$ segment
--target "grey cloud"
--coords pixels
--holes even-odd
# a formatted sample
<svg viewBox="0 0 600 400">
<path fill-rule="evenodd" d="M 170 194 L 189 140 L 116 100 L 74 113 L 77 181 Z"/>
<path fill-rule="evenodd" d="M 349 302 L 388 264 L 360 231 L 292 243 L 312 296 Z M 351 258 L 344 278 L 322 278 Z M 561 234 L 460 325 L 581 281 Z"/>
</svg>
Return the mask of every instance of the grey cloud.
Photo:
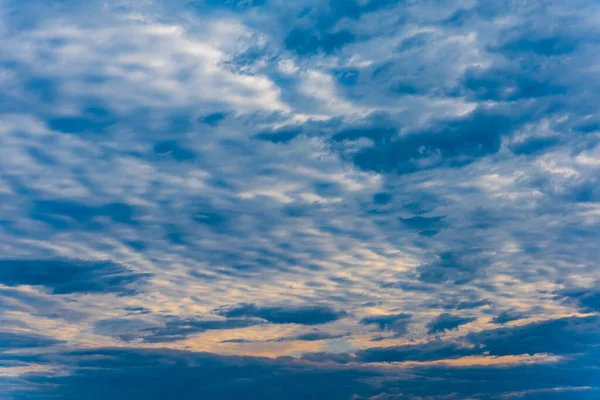
<svg viewBox="0 0 600 400">
<path fill-rule="evenodd" d="M 427 324 L 428 332 L 430 334 L 436 334 L 445 332 L 445 331 L 457 329 L 460 326 L 476 320 L 476 318 L 468 317 L 461 317 L 457 315 L 453 315 L 448 313 L 442 313 L 435 318 Z"/>
<path fill-rule="evenodd" d="M 9 286 L 26 285 L 41 286 L 46 288 L 54 294 L 93 293 L 115 293 L 123 295 L 135 293 L 134 285 L 147 279 L 151 275 L 134 272 L 126 266 L 110 261 L 102 261 L 67 259 L 2 259 L 0 263 L 0 283 Z"/>
</svg>

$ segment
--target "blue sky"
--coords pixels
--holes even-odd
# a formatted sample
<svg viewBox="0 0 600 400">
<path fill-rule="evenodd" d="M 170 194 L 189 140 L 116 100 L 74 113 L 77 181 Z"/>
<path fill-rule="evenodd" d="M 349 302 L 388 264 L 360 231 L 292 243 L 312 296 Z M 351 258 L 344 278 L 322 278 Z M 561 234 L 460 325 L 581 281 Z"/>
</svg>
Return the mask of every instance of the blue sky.
<svg viewBox="0 0 600 400">
<path fill-rule="evenodd" d="M 600 236 L 600 6 L 593 0 L 552 1 L 414 0 L 112 0 L 98 1 L 0 0 L 0 399 L 282 399 L 585 399 L 600 397 L 600 277 L 598 243 Z"/>
</svg>

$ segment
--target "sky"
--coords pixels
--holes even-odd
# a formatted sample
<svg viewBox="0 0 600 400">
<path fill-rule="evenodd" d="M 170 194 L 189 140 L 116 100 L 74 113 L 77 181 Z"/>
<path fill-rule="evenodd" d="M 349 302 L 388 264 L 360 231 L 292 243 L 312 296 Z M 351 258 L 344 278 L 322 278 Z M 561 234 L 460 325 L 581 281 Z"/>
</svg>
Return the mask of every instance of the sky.
<svg viewBox="0 0 600 400">
<path fill-rule="evenodd" d="M 559 400 L 600 399 L 600 78 L 600 4 L 595 0 L 27 0 L 0 0 L 0 399 L 148 399 Z"/>
</svg>

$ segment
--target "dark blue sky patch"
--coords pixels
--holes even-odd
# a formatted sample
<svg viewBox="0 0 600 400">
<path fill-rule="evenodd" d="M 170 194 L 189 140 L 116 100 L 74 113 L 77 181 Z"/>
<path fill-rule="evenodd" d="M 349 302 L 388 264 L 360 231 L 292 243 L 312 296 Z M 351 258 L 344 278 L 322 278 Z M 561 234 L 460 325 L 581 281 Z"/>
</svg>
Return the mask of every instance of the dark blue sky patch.
<svg viewBox="0 0 600 400">
<path fill-rule="evenodd" d="M 430 334 L 438 334 L 447 331 L 456 329 L 463 325 L 476 320 L 476 318 L 466 317 L 460 317 L 460 316 L 447 313 L 442 313 L 435 318 L 427 324 L 428 332 Z"/>
<path fill-rule="evenodd" d="M 39 148 L 35 147 L 32 147 L 28 149 L 28 153 L 37 161 L 41 164 L 53 166 L 53 165 L 57 165 L 57 160 L 55 159 L 45 151 Z"/>
<path fill-rule="evenodd" d="M 356 19 L 367 13 L 375 12 L 394 5 L 400 3 L 402 0 L 371 0 L 367 1 L 355 0 L 329 0 L 328 3 L 331 17 L 336 21 L 344 17 L 349 18 Z"/>
<path fill-rule="evenodd" d="M 44 103 L 51 103 L 56 101 L 59 91 L 59 84 L 55 81 L 51 79 L 34 77 L 27 80 L 23 83 L 23 89 L 37 97 Z"/>
<path fill-rule="evenodd" d="M 98 217 L 106 217 L 117 223 L 132 225 L 136 223 L 134 217 L 135 213 L 132 207 L 123 203 L 110 203 L 98 206 L 79 203 L 71 201 L 61 200 L 39 200 L 34 203 L 34 209 L 31 215 L 33 219 L 46 223 L 59 230 L 66 229 L 70 229 L 78 227 L 99 228 Z"/>
<path fill-rule="evenodd" d="M 565 55 L 573 52 L 576 48 L 576 42 L 565 36 L 534 37 L 531 32 L 526 32 L 525 36 L 510 39 L 499 46 L 491 49 L 510 55 L 531 55 L 531 54 L 548 57 Z"/>
<path fill-rule="evenodd" d="M 110 261 L 101 261 L 66 259 L 2 259 L 0 263 L 0 283 L 7 286 L 30 285 L 43 287 L 53 294 L 94 293 L 115 293 L 121 295 L 130 295 L 135 293 L 134 285 L 144 282 L 151 275 L 147 274 L 135 273 L 123 265 Z"/>
<path fill-rule="evenodd" d="M 431 33 L 423 32 L 425 33 L 419 33 L 409 36 L 401 41 L 399 45 L 395 48 L 398 52 L 402 52 L 411 50 L 415 49 L 418 50 L 432 40 Z"/>
<path fill-rule="evenodd" d="M 542 153 L 551 149 L 555 147 L 561 143 L 561 138 L 554 136 L 549 136 L 547 137 L 532 137 L 525 140 L 521 142 L 512 143 L 509 147 L 512 152 L 517 155 L 532 155 Z"/>
<path fill-rule="evenodd" d="M 379 193 L 376 193 L 373 197 L 373 203 L 377 205 L 384 205 L 390 203 L 393 197 L 391 194 L 383 192 Z"/>
<path fill-rule="evenodd" d="M 207 6 L 211 7 L 222 8 L 233 10 L 237 10 L 242 11 L 254 7 L 263 6 L 267 4 L 267 0 L 205 0 L 204 2 Z"/>
<path fill-rule="evenodd" d="M 48 124 L 51 129 L 65 133 L 69 133 L 73 134 L 80 133 L 100 133 L 110 124 L 103 122 L 99 122 L 88 118 L 78 117 L 57 117 L 49 120 Z"/>
<path fill-rule="evenodd" d="M 224 121 L 227 116 L 227 113 L 223 112 L 219 112 L 210 114 L 204 116 L 199 119 L 201 123 L 208 125 L 212 127 L 216 127 L 218 125 L 223 121 Z"/>
<path fill-rule="evenodd" d="M 466 71 L 462 81 L 463 89 L 473 100 L 514 101 L 541 98 L 547 96 L 556 96 L 566 94 L 566 89 L 544 77 L 538 77 L 539 72 L 535 71 L 528 71 L 524 68 L 516 70 L 505 68 L 493 68 L 471 68 Z"/>
<path fill-rule="evenodd" d="M 335 197 L 343 195 L 344 191 L 342 187 L 338 184 L 334 182 L 316 182 L 313 186 L 315 191 L 319 196 L 328 197 Z"/>
<path fill-rule="evenodd" d="M 357 39 L 355 35 L 348 31 L 328 32 L 319 32 L 312 29 L 295 28 L 287 36 L 284 43 L 287 49 L 295 52 L 300 55 L 313 55 L 323 51 L 326 54 L 330 54 L 338 50 Z"/>
<path fill-rule="evenodd" d="M 50 129 L 65 133 L 74 134 L 97 133 L 102 133 L 108 127 L 116 123 L 117 121 L 116 117 L 112 111 L 102 107 L 88 107 L 83 109 L 81 115 L 75 116 L 57 116 L 53 117 L 48 120 L 48 125 Z"/>
<path fill-rule="evenodd" d="M 213 227 L 218 227 L 223 225 L 227 223 L 228 218 L 223 214 L 216 211 L 202 211 L 193 215 L 193 219 L 196 223 Z"/>
<path fill-rule="evenodd" d="M 258 140 L 268 141 L 277 144 L 284 143 L 288 143 L 300 135 L 302 132 L 301 128 L 289 127 L 288 128 L 284 128 L 273 131 L 260 133 L 254 136 Z"/>
<path fill-rule="evenodd" d="M 363 2 L 352 0 L 330 0 L 327 5 L 310 10 L 297 17 L 297 23 L 287 35 L 283 46 L 301 56 L 310 56 L 322 52 L 329 55 L 360 38 L 350 30 L 336 30 L 335 25 L 344 18 L 356 20 L 365 14 L 375 12 L 398 3 L 398 0 L 375 0 L 367 2 Z"/>
<path fill-rule="evenodd" d="M 176 245 L 188 245 L 188 238 L 186 233 L 175 224 L 165 224 L 163 227 L 165 237 L 171 244 Z"/>
<path fill-rule="evenodd" d="M 156 154 L 163 156 L 169 156 L 173 157 L 176 161 L 189 161 L 195 159 L 196 155 L 191 151 L 182 146 L 176 141 L 163 141 L 155 144 L 153 149 Z"/>
<path fill-rule="evenodd" d="M 233 306 L 220 308 L 215 312 L 228 318 L 238 318 L 242 317 L 251 318 L 260 318 L 275 324 L 287 324 L 318 325 L 336 321 L 346 315 L 344 312 L 335 310 L 327 306 L 257 306 L 254 304 L 240 304 Z"/>
<path fill-rule="evenodd" d="M 372 140 L 375 144 L 381 144 L 385 142 L 389 142 L 397 133 L 398 129 L 394 127 L 380 126 L 368 126 L 366 127 L 352 127 L 341 131 L 333 135 L 332 139 L 335 141 L 343 141 L 348 140 L 352 141 L 364 138 Z"/>
<path fill-rule="evenodd" d="M 350 86 L 355 85 L 358 81 L 360 75 L 360 71 L 357 69 L 344 69 L 346 70 L 339 71 L 337 74 L 337 79 L 339 83 L 343 85 Z"/>
</svg>

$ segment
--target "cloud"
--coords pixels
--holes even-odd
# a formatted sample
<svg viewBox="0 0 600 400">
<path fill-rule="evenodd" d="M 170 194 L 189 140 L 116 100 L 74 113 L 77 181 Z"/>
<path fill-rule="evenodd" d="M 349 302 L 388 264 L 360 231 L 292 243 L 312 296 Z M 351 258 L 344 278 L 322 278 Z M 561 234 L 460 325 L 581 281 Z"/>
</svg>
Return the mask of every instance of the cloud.
<svg viewBox="0 0 600 400">
<path fill-rule="evenodd" d="M 0 283 L 7 286 L 29 285 L 36 286 L 42 286 L 54 294 L 93 293 L 115 293 L 121 295 L 130 295 L 135 293 L 134 285 L 147 279 L 150 275 L 146 274 L 135 273 L 123 265 L 110 261 L 102 261 L 67 259 L 2 259 L 0 263 Z"/>
<path fill-rule="evenodd" d="M 249 319 L 237 319 L 233 318 L 224 320 L 208 320 L 178 319 L 176 318 L 165 323 L 163 327 L 159 327 L 145 328 L 142 333 L 144 342 L 155 343 L 175 341 L 185 339 L 191 335 L 211 330 L 219 330 L 238 329 L 261 324 L 261 321 Z"/>
<path fill-rule="evenodd" d="M 567 302 L 575 305 L 584 312 L 600 312 L 600 292 L 595 288 L 572 288 L 570 289 L 566 289 L 561 292 L 559 296 L 563 298 Z"/>
<path fill-rule="evenodd" d="M 597 396 L 597 320 L 598 302 L 597 239 L 600 234 L 599 200 L 598 3 L 588 0 L 567 2 L 527 1 L 515 7 L 507 2 L 389 1 L 132 1 L 110 0 L 97 3 L 0 0 L 0 236 L 0 323 L 5 333 L 42 336 L 21 343 L 11 335 L 0 359 L 0 398 L 164 397 L 176 391 L 183 398 L 290 397 L 337 398 L 476 399 Z"/>
<path fill-rule="evenodd" d="M 8 332 L 2 331 L 0 334 L 0 352 L 18 349 L 26 349 L 50 347 L 59 344 L 64 343 L 64 341 L 59 340 L 49 337 L 31 333 L 21 332 Z"/>
<path fill-rule="evenodd" d="M 532 323 L 523 326 L 499 328 L 494 330 L 489 330 L 467 334 L 466 339 L 473 343 L 482 344 L 490 354 L 498 356 L 516 354 L 532 354 L 541 353 L 564 354 L 578 353 L 594 343 L 600 328 L 598 317 L 571 317 Z"/>
<path fill-rule="evenodd" d="M 257 306 L 254 304 L 239 304 L 233 306 L 225 307 L 215 310 L 218 314 L 228 318 L 238 318 L 242 317 L 259 318 L 275 324 L 290 324 L 313 325 L 325 324 L 336 321 L 346 315 L 344 312 L 335 310 L 327 306 Z"/>
<path fill-rule="evenodd" d="M 97 320 L 94 327 L 96 332 L 103 335 L 115 337 L 127 342 L 139 339 L 147 343 L 164 343 L 173 342 L 186 339 L 193 335 L 212 330 L 226 330 L 244 328 L 262 324 L 262 321 L 254 319 L 206 319 L 182 318 L 173 316 L 168 318 L 163 324 L 157 326 L 154 321 L 136 318 L 122 318 Z"/>
<path fill-rule="evenodd" d="M 447 367 L 433 366 L 413 367 L 408 371 L 402 368 L 386 369 L 357 364 L 347 365 L 334 365 L 294 360 L 289 358 L 270 359 L 251 357 L 223 356 L 182 351 L 121 348 L 117 349 L 92 349 L 54 355 L 49 359 L 60 364 L 72 373 L 53 376 L 38 375 L 26 377 L 21 383 L 31 397 L 47 395 L 64 398 L 76 398 L 86 394 L 91 399 L 111 397 L 115 399 L 141 397 L 150 399 L 159 398 L 167 391 L 177 390 L 181 399 L 204 398 L 236 398 L 251 396 L 274 399 L 283 396 L 299 399 L 309 396 L 316 398 L 372 398 L 378 396 L 404 396 L 410 398 L 439 398 L 440 393 L 453 393 L 452 398 L 472 398 L 493 399 L 518 393 L 531 394 L 557 391 L 572 394 L 593 395 L 596 388 L 585 383 L 595 375 L 584 372 L 591 364 L 570 362 L 563 366 L 529 365 L 512 367 L 476 366 Z M 472 381 L 474 385 L 464 385 L 465 381 Z M 531 388 L 533 377 L 537 383 Z"/>
<path fill-rule="evenodd" d="M 501 136 L 511 131 L 519 123 L 519 119 L 516 115 L 502 114 L 495 110 L 487 110 L 482 108 L 473 111 L 465 116 L 446 121 L 437 122 L 427 130 L 403 136 L 382 145 L 370 147 L 360 151 L 352 157 L 354 162 L 359 168 L 371 171 L 386 173 L 408 173 L 424 169 L 445 165 L 458 167 L 472 162 L 479 158 L 494 154 L 500 150 Z"/>
<path fill-rule="evenodd" d="M 406 334 L 407 330 L 412 318 L 411 314 L 400 313 L 402 314 L 393 314 L 372 316 L 363 318 L 360 321 L 361 324 L 368 325 L 377 325 L 380 330 L 387 330 L 392 331 L 401 336 L 402 335 Z"/>
<path fill-rule="evenodd" d="M 527 315 L 521 312 L 514 310 L 505 310 L 493 318 L 492 322 L 499 324 L 504 324 L 513 321 L 519 320 L 525 318 L 526 318 Z"/>
<path fill-rule="evenodd" d="M 485 255 L 481 254 L 475 249 L 467 251 L 451 251 L 445 252 L 436 257 L 433 262 L 419 266 L 418 271 L 420 280 L 424 282 L 433 283 L 441 283 L 450 282 L 456 284 L 465 284 L 481 276 L 485 276 L 485 271 L 488 266 L 489 261 Z"/>
<path fill-rule="evenodd" d="M 447 313 L 442 313 L 435 318 L 427 324 L 428 332 L 429 334 L 433 334 L 442 333 L 446 331 L 457 329 L 460 326 L 476 320 L 476 318 L 468 317 L 462 317 L 454 315 Z"/>
<path fill-rule="evenodd" d="M 421 344 L 414 344 L 390 347 L 372 348 L 360 351 L 356 354 L 357 358 L 363 362 L 395 362 L 418 361 L 422 362 L 439 360 L 444 359 L 451 359 L 482 354 L 484 350 L 460 345 L 461 344 L 450 342 L 444 342 L 439 340 L 437 341 L 432 341 Z"/>
</svg>

